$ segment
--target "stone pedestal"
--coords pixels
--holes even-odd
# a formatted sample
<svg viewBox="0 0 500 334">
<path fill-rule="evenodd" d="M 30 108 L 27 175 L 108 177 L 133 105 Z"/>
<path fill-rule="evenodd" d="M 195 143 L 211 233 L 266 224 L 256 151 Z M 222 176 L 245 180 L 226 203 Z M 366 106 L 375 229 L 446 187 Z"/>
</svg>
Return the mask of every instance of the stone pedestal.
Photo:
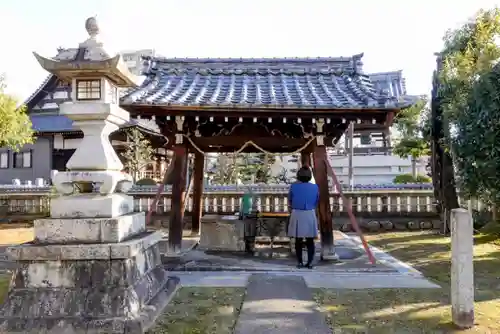
<svg viewBox="0 0 500 334">
<path fill-rule="evenodd" d="M 104 219 L 43 219 L 35 222 L 35 235 L 37 239 L 34 242 L 8 248 L 8 254 L 18 262 L 19 268 L 15 271 L 10 291 L 0 311 L 0 333 L 143 333 L 151 326 L 177 288 L 178 279 L 169 277 L 162 265 L 158 243 L 162 237 L 161 232 L 146 232 L 144 222 L 144 213 L 136 213 L 116 218 Z"/>
<path fill-rule="evenodd" d="M 200 238 L 199 249 L 207 250 L 228 251 L 245 251 L 244 228 L 244 222 L 237 217 L 231 216 L 208 215 L 201 218 L 200 233 Z"/>
<path fill-rule="evenodd" d="M 339 259 L 339 257 L 336 252 L 335 247 L 334 245 L 326 244 L 322 242 L 321 245 L 321 260 L 328 261 L 338 261 Z"/>
</svg>

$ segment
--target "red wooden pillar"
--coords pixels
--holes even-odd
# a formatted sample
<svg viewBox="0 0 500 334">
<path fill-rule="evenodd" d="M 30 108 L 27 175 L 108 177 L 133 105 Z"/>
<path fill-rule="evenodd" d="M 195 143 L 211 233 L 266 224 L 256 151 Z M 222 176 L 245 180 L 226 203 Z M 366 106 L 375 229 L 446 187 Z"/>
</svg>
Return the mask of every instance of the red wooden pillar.
<svg viewBox="0 0 500 334">
<path fill-rule="evenodd" d="M 302 151 L 301 154 L 301 167 L 304 166 L 311 167 L 311 154 L 310 152 L 306 152 Z"/>
<path fill-rule="evenodd" d="M 319 192 L 318 219 L 320 228 L 320 232 L 322 249 L 322 259 L 329 259 L 336 258 L 334 247 L 332 214 L 329 202 L 329 193 L 327 163 L 327 157 L 326 146 L 318 146 L 316 145 L 313 152 L 314 170 L 314 178 L 319 188 Z"/>
<path fill-rule="evenodd" d="M 202 199 L 203 191 L 204 169 L 204 164 L 205 156 L 199 152 L 195 151 L 193 177 L 193 204 L 192 227 L 192 233 L 199 234 L 200 222 L 202 214 Z"/>
<path fill-rule="evenodd" d="M 181 247 L 183 230 L 184 206 L 186 187 L 187 149 L 184 145 L 180 144 L 173 147 L 174 157 L 172 175 L 172 188 L 171 205 L 169 227 L 169 247 L 170 251 L 180 251 Z"/>
</svg>

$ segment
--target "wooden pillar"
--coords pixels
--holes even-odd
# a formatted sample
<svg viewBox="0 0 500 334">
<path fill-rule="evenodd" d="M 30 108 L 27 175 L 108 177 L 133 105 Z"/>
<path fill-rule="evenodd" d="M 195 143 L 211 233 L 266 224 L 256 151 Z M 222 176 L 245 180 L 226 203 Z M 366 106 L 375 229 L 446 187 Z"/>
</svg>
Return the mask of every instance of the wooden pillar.
<svg viewBox="0 0 500 334">
<path fill-rule="evenodd" d="M 203 190 L 204 170 L 205 156 L 199 152 L 195 151 L 194 161 L 193 180 L 193 196 L 192 229 L 192 233 L 198 234 L 199 232 L 201 216 L 202 216 L 202 200 Z"/>
<path fill-rule="evenodd" d="M 151 160 L 152 169 L 153 177 L 154 178 L 156 174 L 157 171 L 158 159 L 155 155 Z"/>
<path fill-rule="evenodd" d="M 301 154 L 301 167 L 304 166 L 312 167 L 311 166 L 311 154 L 310 152 L 306 152 L 302 151 Z"/>
<path fill-rule="evenodd" d="M 171 204 L 169 227 L 169 252 L 177 253 L 181 250 L 184 214 L 184 205 L 186 194 L 186 182 L 188 151 L 183 139 L 183 132 L 184 116 L 175 116 L 176 127 L 175 144 L 172 148 L 174 154 L 172 171 L 171 176 L 172 187 Z"/>
<path fill-rule="evenodd" d="M 354 185 L 354 179 L 353 166 L 354 144 L 353 140 L 354 136 L 354 122 L 350 122 L 348 129 L 348 144 L 349 148 L 348 155 L 348 180 L 350 189 L 352 192 Z"/>
<path fill-rule="evenodd" d="M 169 225 L 169 250 L 175 252 L 181 250 L 182 236 L 183 230 L 184 206 L 186 187 L 187 148 L 183 145 L 177 145 L 173 147 L 174 157 L 172 175 L 172 186 L 171 205 Z"/>
<path fill-rule="evenodd" d="M 319 188 L 319 192 L 318 219 L 320 230 L 322 250 L 322 258 L 327 259 L 331 256 L 335 256 L 333 234 L 333 228 L 332 215 L 329 200 L 329 190 L 327 174 L 327 157 L 326 146 L 316 146 L 313 153 L 314 165 L 314 177 Z"/>
</svg>

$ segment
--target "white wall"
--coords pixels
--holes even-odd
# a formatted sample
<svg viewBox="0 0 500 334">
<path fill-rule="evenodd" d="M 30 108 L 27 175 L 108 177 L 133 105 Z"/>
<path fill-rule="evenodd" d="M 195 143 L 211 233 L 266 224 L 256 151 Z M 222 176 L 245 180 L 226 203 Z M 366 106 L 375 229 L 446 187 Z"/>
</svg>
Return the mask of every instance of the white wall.
<svg viewBox="0 0 500 334">
<path fill-rule="evenodd" d="M 385 155 L 363 155 L 363 156 L 353 156 L 353 166 L 354 184 L 376 184 L 391 183 L 396 176 L 402 174 L 408 174 L 412 172 L 411 162 L 410 158 L 404 159 L 397 156 Z M 349 165 L 349 161 L 347 156 L 335 156 L 330 158 L 330 163 L 340 182 L 348 185 Z M 421 159 L 421 161 L 417 161 L 417 173 L 422 174 L 426 174 L 425 168 L 427 163 L 427 159 Z M 283 166 L 288 169 L 297 168 L 297 164 L 290 162 L 284 162 Z M 287 161 L 289 159 L 283 159 Z"/>
</svg>

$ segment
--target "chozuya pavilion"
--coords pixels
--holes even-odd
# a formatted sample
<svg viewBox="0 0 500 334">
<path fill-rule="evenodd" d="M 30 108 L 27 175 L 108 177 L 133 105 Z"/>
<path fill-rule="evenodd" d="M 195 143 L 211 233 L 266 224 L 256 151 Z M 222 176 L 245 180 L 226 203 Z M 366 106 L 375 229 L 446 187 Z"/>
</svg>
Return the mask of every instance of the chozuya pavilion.
<svg viewBox="0 0 500 334">
<path fill-rule="evenodd" d="M 144 213 L 133 213 L 133 198 L 126 194 L 131 185 L 131 177 L 122 172 L 123 166 L 110 144 L 108 135 L 132 116 L 153 117 L 168 139 L 168 148 L 175 153 L 173 173 L 172 204 L 169 232 L 169 247 L 174 251 L 181 248 L 187 154 L 194 153 L 194 226 L 200 226 L 204 152 L 300 152 L 302 163 L 313 167 L 315 179 L 320 188 L 319 218 L 323 259 L 335 258 L 325 150 L 337 142 L 349 125 L 354 124 L 355 131 L 382 132 L 390 126 L 395 115 L 412 101 L 377 93 L 362 70 L 361 55 L 343 58 L 219 59 L 181 59 L 145 58 L 145 79 L 139 86 L 120 57 L 108 54 L 98 38 L 99 30 L 95 18 L 86 20 L 86 28 L 90 37 L 76 48 L 70 49 L 53 59 L 34 54 L 42 67 L 59 78 L 71 84 L 73 101 L 60 105 L 60 113 L 67 116 L 85 133 L 83 140 L 67 164 L 68 172 L 59 172 L 52 180 L 60 196 L 51 199 L 51 218 L 35 221 L 35 238 L 33 242 L 9 248 L 9 254 L 20 263 L 8 296 L 1 310 L 0 332 L 35 333 L 142 333 L 152 324 L 167 302 L 170 291 L 177 281 L 169 276 L 161 264 L 158 247 L 159 233 L 146 230 Z M 128 88 L 118 104 L 118 88 Z M 97 191 L 80 185 L 98 184 Z"/>
</svg>

